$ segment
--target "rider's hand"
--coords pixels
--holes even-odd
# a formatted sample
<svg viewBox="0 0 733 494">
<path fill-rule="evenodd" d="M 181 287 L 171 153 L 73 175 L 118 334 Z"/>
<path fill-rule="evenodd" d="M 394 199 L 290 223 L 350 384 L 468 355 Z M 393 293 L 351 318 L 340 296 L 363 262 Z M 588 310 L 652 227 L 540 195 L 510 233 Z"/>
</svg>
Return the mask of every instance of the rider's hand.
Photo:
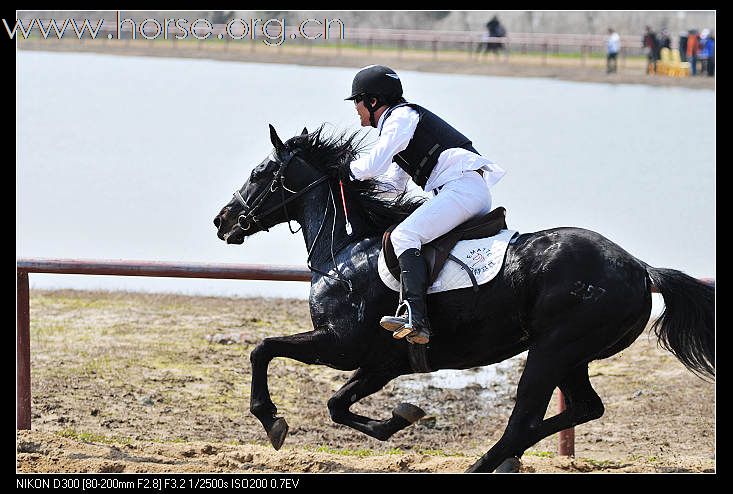
<svg viewBox="0 0 733 494">
<path fill-rule="evenodd" d="M 350 163 L 342 163 L 337 166 L 332 168 L 331 171 L 331 175 L 346 183 L 355 179 L 351 173 L 350 167 Z"/>
</svg>

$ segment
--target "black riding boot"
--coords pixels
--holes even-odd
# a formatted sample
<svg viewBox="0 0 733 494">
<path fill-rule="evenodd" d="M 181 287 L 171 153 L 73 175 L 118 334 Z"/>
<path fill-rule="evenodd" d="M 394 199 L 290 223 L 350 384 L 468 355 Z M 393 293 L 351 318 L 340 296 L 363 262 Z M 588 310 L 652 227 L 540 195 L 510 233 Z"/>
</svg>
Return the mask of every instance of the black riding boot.
<svg viewBox="0 0 733 494">
<path fill-rule="evenodd" d="M 401 271 L 401 282 L 403 298 L 403 302 L 398 309 L 398 315 L 394 317 L 388 316 L 383 317 L 380 323 L 385 329 L 392 331 L 395 338 L 407 337 L 408 343 L 425 344 L 429 342 L 431 332 L 427 316 L 426 295 L 428 276 L 428 268 L 426 262 L 419 249 L 412 248 L 403 252 L 398 259 Z M 405 313 L 399 316 L 400 310 L 405 307 Z"/>
</svg>

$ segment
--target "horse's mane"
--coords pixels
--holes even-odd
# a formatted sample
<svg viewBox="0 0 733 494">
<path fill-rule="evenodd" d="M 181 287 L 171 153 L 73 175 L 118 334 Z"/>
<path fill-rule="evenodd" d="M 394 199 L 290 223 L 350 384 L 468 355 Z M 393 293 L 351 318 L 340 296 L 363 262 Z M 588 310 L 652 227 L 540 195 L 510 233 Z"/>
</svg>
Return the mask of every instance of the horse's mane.
<svg viewBox="0 0 733 494">
<path fill-rule="evenodd" d="M 405 192 L 395 195 L 393 187 L 374 179 L 359 181 L 349 181 L 344 183 L 345 194 L 356 202 L 366 220 L 367 233 L 381 234 L 390 226 L 400 222 L 424 202 L 423 198 L 406 197 Z M 337 176 L 336 170 L 347 166 L 366 147 L 364 143 L 365 136 L 358 131 L 344 131 L 340 133 L 327 135 L 324 130 L 324 123 L 314 131 L 291 138 L 286 144 L 289 148 L 296 147 L 300 149 L 302 158 L 317 169 L 333 177 Z M 331 184 L 334 191 L 338 191 L 338 181 L 334 177 Z"/>
</svg>

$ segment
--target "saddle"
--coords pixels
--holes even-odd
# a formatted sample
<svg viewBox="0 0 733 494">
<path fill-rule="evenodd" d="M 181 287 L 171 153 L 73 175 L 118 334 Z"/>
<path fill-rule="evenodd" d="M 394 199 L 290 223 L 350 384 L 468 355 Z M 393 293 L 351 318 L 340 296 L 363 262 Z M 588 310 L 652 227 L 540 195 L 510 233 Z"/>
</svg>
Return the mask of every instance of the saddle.
<svg viewBox="0 0 733 494">
<path fill-rule="evenodd" d="M 450 253 L 457 243 L 462 240 L 472 240 L 494 236 L 507 227 L 505 220 L 506 211 L 504 207 L 498 207 L 485 215 L 472 219 L 458 226 L 449 232 L 422 246 L 422 253 L 428 264 L 430 285 L 436 280 L 447 260 L 451 257 Z M 400 280 L 400 267 L 390 237 L 392 231 L 398 224 L 389 227 L 383 235 L 382 244 L 385 262 L 390 272 L 396 279 Z"/>
</svg>

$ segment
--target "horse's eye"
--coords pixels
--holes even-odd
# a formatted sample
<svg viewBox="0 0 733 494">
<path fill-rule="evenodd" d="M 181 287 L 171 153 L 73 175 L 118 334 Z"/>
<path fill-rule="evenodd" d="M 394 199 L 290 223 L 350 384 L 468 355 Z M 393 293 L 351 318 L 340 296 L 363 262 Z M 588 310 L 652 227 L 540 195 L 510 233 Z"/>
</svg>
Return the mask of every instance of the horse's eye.
<svg viewBox="0 0 733 494">
<path fill-rule="evenodd" d="M 265 165 L 258 165 L 252 172 L 251 176 L 254 178 L 258 178 L 264 173 L 266 168 Z"/>
</svg>

